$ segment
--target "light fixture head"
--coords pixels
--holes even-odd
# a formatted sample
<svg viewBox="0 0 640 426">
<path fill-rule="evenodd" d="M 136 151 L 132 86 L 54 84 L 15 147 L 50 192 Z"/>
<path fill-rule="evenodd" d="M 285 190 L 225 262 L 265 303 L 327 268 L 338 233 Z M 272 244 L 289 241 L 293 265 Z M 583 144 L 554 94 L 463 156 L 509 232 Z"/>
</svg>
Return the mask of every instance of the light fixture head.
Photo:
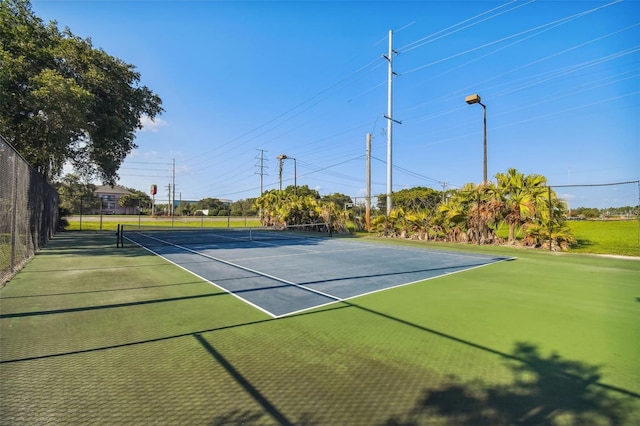
<svg viewBox="0 0 640 426">
<path fill-rule="evenodd" d="M 466 103 L 470 104 L 481 103 L 481 97 L 477 94 L 473 94 L 468 96 L 465 98 Z"/>
</svg>

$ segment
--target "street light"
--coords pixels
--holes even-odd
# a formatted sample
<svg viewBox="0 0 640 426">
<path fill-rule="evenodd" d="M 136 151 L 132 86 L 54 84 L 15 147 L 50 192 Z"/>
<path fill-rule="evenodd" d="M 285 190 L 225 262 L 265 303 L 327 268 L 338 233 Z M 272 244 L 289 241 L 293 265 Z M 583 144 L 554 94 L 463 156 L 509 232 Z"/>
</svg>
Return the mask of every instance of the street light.
<svg viewBox="0 0 640 426">
<path fill-rule="evenodd" d="M 484 129 L 484 139 L 483 162 L 483 183 L 487 183 L 487 137 L 486 114 L 486 106 L 481 102 L 481 98 L 477 93 L 472 95 L 468 96 L 464 100 L 469 104 L 479 104 L 483 107 Z"/>
<path fill-rule="evenodd" d="M 282 161 L 286 159 L 290 159 L 294 161 L 294 194 L 297 194 L 297 162 L 295 158 L 288 156 L 284 154 L 282 154 L 277 157 L 280 163 L 279 169 L 280 185 L 280 191 L 282 188 Z"/>
</svg>

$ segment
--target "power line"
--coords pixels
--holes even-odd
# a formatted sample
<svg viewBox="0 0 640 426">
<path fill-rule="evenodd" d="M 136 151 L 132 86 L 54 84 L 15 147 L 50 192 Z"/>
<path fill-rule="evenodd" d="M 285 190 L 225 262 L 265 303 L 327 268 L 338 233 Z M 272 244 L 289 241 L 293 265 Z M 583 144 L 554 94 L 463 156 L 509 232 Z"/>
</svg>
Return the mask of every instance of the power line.
<svg viewBox="0 0 640 426">
<path fill-rule="evenodd" d="M 554 21 L 514 34 L 484 44 L 449 56 L 424 65 L 419 66 L 404 72 L 401 74 L 406 75 L 411 73 L 454 58 L 465 55 L 467 54 L 502 42 L 546 27 L 568 22 L 594 12 L 603 8 L 608 7 L 621 2 L 623 0 L 616 0 L 616 1 L 585 11 Z"/>
<path fill-rule="evenodd" d="M 460 22 L 437 32 L 418 40 L 408 44 L 398 49 L 398 52 L 405 53 L 455 33 L 474 26 L 516 9 L 528 5 L 536 0 L 532 0 L 524 4 L 523 4 L 487 18 L 462 27 L 454 31 L 449 32 L 439 37 L 434 37 L 440 34 L 444 33 L 463 24 L 474 20 L 480 17 L 507 6 L 517 1 L 518 0 L 513 0 L 505 4 L 489 10 Z"/>
<path fill-rule="evenodd" d="M 327 92 L 343 84 L 351 78 L 377 62 L 377 60 L 373 60 L 350 74 L 348 76 L 341 79 L 302 102 L 277 115 L 271 119 L 232 139 L 211 150 L 206 151 L 196 157 L 192 157 L 189 159 L 201 157 L 220 148 L 228 145 L 255 132 L 280 119 L 304 105 L 310 102 Z"/>
<path fill-rule="evenodd" d="M 444 182 L 444 181 L 429 177 L 410 170 L 399 166 L 397 165 L 393 165 L 394 169 L 400 170 L 410 175 L 436 183 L 440 184 L 441 185 L 446 182 Z M 385 161 L 376 157 L 372 156 L 371 158 L 376 160 L 382 163 Z"/>
<path fill-rule="evenodd" d="M 339 85 L 339 83 L 346 80 L 353 75 L 354 75 L 370 66 L 373 62 L 373 61 L 368 64 L 364 66 L 344 79 L 341 80 L 332 86 L 322 91 L 310 98 L 279 115 L 275 118 L 279 118 L 293 111 L 315 99 L 322 94 L 328 91 L 333 87 Z M 323 101 L 325 99 L 321 99 L 315 103 L 309 106 L 301 111 L 299 111 L 295 114 L 287 119 L 285 122 L 303 113 L 312 107 Z M 288 134 L 292 132 L 298 128 L 303 127 L 306 123 L 302 123 L 295 128 L 290 129 L 276 137 L 272 138 L 271 140 L 279 139 L 282 136 Z M 256 127 L 251 131 L 244 134 L 246 135 L 250 134 L 253 131 L 263 127 L 272 122 L 276 120 L 273 119 L 261 126 Z M 582 15 L 578 14 L 571 17 L 565 18 L 558 21 L 553 21 L 558 23 L 563 23 L 570 19 Z M 240 146 L 231 147 L 231 151 L 239 148 Z M 592 9 L 591 11 L 582 12 L 582 14 L 589 13 L 596 9 Z M 254 139 L 261 135 L 254 135 L 250 140 Z M 514 37 L 518 35 L 524 33 L 518 33 L 509 37 Z M 273 130 L 274 128 L 265 130 L 268 132 Z M 234 139 L 236 140 L 242 137 L 242 135 Z M 208 161 L 210 160 L 204 159 L 201 161 Z M 276 127 L 281 126 L 280 122 Z M 615 4 L 615 2 L 609 4 Z M 550 25 L 549 23 L 544 25 Z M 312 122 L 314 120 L 308 120 Z M 220 147 L 214 148 L 219 149 Z M 512 7 L 509 11 L 513 9 Z M 506 13 L 505 11 L 501 13 Z M 535 28 L 540 28 L 539 26 Z M 224 144 L 220 146 L 227 145 Z M 264 134 L 264 132 L 260 134 Z M 465 52 L 461 53 L 464 54 Z M 520 7 L 522 6 L 517 6 Z M 606 6 L 601 6 L 604 7 Z M 543 27 L 545 26 L 540 26 Z M 530 31 L 532 30 L 527 30 Z"/>
<path fill-rule="evenodd" d="M 631 180 L 633 181 L 617 182 L 612 183 L 590 184 L 578 184 L 556 185 L 549 185 L 549 187 L 554 188 L 559 188 L 582 187 L 596 187 L 613 186 L 629 184 L 640 183 L 640 180 Z"/>
</svg>

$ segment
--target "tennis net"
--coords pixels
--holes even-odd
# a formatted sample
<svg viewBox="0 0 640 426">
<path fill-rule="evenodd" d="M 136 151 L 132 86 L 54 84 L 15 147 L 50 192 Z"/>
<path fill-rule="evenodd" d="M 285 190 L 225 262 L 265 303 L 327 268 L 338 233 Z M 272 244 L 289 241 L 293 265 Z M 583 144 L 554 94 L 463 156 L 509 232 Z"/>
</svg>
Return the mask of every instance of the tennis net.
<svg viewBox="0 0 640 426">
<path fill-rule="evenodd" d="M 212 227 L 208 228 L 196 227 L 178 227 L 134 225 L 121 225 L 118 237 L 123 248 L 125 241 L 146 247 L 170 245 L 210 244 L 256 242 L 274 240 L 283 240 L 317 238 L 331 236 L 330 226 L 324 223 L 314 223 L 316 224 L 292 225 L 281 227 Z"/>
</svg>

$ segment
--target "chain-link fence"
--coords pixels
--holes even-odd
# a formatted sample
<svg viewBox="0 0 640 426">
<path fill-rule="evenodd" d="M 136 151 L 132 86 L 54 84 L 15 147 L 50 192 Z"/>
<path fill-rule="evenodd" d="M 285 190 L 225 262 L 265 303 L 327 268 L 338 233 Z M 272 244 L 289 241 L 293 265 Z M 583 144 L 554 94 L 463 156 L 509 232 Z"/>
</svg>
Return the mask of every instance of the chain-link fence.
<svg viewBox="0 0 640 426">
<path fill-rule="evenodd" d="M 4 138 L 0 135 L 0 286 L 5 284 L 54 234 L 58 221 L 58 194 L 54 188 L 34 170 Z"/>
</svg>

